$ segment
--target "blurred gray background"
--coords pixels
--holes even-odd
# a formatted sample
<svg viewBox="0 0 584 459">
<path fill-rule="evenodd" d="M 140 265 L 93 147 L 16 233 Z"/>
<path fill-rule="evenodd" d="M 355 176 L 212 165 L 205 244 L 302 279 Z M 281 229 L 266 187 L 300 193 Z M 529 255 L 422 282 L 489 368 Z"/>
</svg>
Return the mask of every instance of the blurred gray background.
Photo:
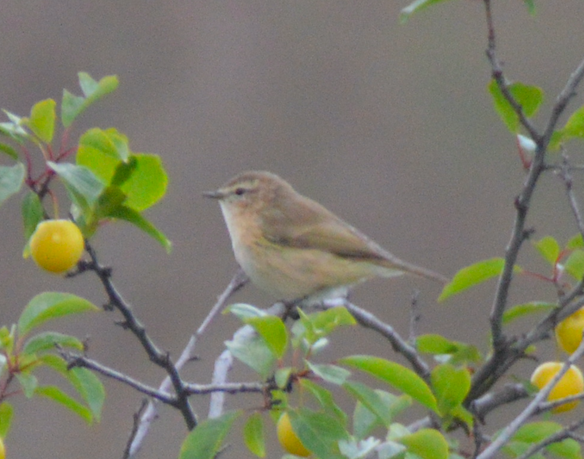
<svg viewBox="0 0 584 459">
<path fill-rule="evenodd" d="M 133 151 L 161 154 L 170 178 L 167 197 L 146 215 L 175 243 L 170 257 L 156 243 L 132 227 L 119 223 L 102 228 L 94 242 L 102 261 L 114 267 L 114 281 L 158 344 L 176 357 L 236 270 L 229 241 L 217 203 L 204 200 L 200 193 L 217 187 L 242 169 L 268 169 L 285 177 L 301 192 L 316 199 L 404 259 L 450 275 L 474 261 L 504 254 L 514 215 L 513 201 L 524 179 L 513 139 L 496 117 L 485 89 L 490 75 L 485 56 L 486 34 L 482 1 L 451 2 L 429 10 L 400 27 L 397 14 L 410 1 L 280 1 L 2 0 L 0 20 L 0 107 L 25 116 L 34 102 L 50 97 L 60 101 L 63 86 L 78 94 L 77 71 L 86 71 L 95 77 L 118 74 L 120 89 L 85 113 L 75 127 L 74 136 L 91 127 L 116 127 L 129 136 Z M 544 112 L 584 54 L 584 4 L 580 1 L 538 2 L 538 16 L 530 17 L 521 1 L 494 3 L 501 57 L 510 78 L 542 86 L 548 95 Z M 14 424 L 7 440 L 8 458 L 120 458 L 141 396 L 116 382 L 105 381 L 108 395 L 101 423 L 89 428 L 71 414 L 47 401 L 14 397 Z M 418 288 L 424 313 L 419 332 L 437 332 L 487 349 L 486 327 L 494 286 L 493 281 L 443 304 L 435 303 L 440 288 L 424 280 L 375 281 L 355 291 L 353 299 L 407 335 L 411 294 Z M 106 297 L 92 275 L 66 281 L 38 270 L 32 261 L 21 259 L 23 242 L 18 198 L 13 198 L 1 208 L 0 325 L 15 323 L 21 309 L 35 294 L 47 290 L 75 292 L 101 305 Z M 164 374 L 150 364 L 134 338 L 112 323 L 120 317 L 111 312 L 54 322 L 50 327 L 90 339 L 90 356 L 155 386 Z M 576 232 L 559 181 L 551 175 L 543 179 L 530 220 L 539 237 L 554 232 L 562 241 Z M 139 457 L 152 459 L 176 457 L 186 430 L 178 413 L 163 408 Z M 199 343 L 200 360 L 187 367 L 184 375 L 194 382 L 209 382 L 213 362 L 239 324 L 232 317 L 220 317 Z M 338 334 L 334 352 L 369 352 L 395 359 L 391 349 L 376 334 L 353 331 Z M 554 299 L 552 290 L 530 278 L 521 278 L 512 291 L 513 301 Z M 250 286 L 233 298 L 267 307 L 272 299 Z M 229 406 L 261 407 L 261 396 L 229 397 Z M 528 247 L 520 261 L 545 274 L 546 268 Z M 237 440 L 224 457 L 249 457 Z M 249 380 L 253 375 L 237 364 L 232 380 Z M 205 418 L 208 398 L 193 398 L 194 407 Z M 60 383 L 49 371 L 40 373 L 41 383 Z M 271 445 L 268 457 L 280 457 L 280 448 Z M 530 373 L 532 361 L 517 369 Z"/>
</svg>

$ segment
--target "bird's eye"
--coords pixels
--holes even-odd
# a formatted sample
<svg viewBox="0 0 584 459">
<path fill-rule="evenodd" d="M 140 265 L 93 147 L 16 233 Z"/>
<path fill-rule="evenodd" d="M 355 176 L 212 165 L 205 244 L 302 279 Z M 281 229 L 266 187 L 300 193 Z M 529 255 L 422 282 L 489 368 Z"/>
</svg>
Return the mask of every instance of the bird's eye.
<svg viewBox="0 0 584 459">
<path fill-rule="evenodd" d="M 244 194 L 246 190 L 243 188 L 238 188 L 235 190 L 235 194 L 239 196 L 243 195 Z"/>
</svg>

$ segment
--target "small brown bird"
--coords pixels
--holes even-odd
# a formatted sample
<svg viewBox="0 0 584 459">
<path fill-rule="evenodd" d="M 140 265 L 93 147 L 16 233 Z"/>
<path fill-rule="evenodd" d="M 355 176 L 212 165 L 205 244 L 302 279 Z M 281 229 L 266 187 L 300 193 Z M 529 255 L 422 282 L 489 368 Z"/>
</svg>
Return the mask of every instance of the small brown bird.
<svg viewBox="0 0 584 459">
<path fill-rule="evenodd" d="M 206 197 L 218 199 L 231 239 L 236 260 L 254 284 L 278 300 L 321 299 L 345 294 L 351 286 L 375 277 L 392 277 L 404 274 L 412 274 L 445 283 L 449 280 L 441 275 L 401 260 L 384 249 L 318 203 L 296 192 L 289 183 L 273 173 L 262 171 L 251 171 L 238 174 L 216 191 L 204 193 Z"/>
</svg>

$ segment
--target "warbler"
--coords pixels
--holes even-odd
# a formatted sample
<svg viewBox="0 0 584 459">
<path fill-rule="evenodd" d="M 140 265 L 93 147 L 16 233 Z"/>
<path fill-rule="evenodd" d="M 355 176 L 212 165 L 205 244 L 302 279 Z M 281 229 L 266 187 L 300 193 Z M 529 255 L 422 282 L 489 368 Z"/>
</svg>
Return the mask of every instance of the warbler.
<svg viewBox="0 0 584 459">
<path fill-rule="evenodd" d="M 275 174 L 264 171 L 249 171 L 238 174 L 216 191 L 206 192 L 204 196 L 218 200 L 227 226 L 236 260 L 253 283 L 278 300 L 291 301 L 309 298 L 316 300 L 345 295 L 351 287 L 363 281 L 376 277 L 393 277 L 405 274 L 412 274 L 444 283 L 448 282 L 447 277 L 403 261 L 387 251 L 317 202 L 296 192 L 290 184 Z"/>
</svg>

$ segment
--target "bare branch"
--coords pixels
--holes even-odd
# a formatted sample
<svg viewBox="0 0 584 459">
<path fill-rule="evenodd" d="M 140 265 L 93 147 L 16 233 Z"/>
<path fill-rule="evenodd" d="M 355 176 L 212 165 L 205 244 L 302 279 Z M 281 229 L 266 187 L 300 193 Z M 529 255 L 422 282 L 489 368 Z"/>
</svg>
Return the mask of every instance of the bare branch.
<svg viewBox="0 0 584 459">
<path fill-rule="evenodd" d="M 507 81 L 504 75 L 501 63 L 496 54 L 496 40 L 495 31 L 491 8 L 491 0 L 484 0 L 487 26 L 488 30 L 488 45 L 486 53 L 490 63 L 492 76 L 503 95 L 512 107 L 518 116 L 521 123 L 529 133 L 532 138 L 537 143 L 541 136 L 531 122 L 525 116 L 522 106 L 518 103 L 510 92 Z"/>
<path fill-rule="evenodd" d="M 60 350 L 60 353 L 67 363 L 69 368 L 80 367 L 90 369 L 107 377 L 123 383 L 144 394 L 154 398 L 162 402 L 173 406 L 177 406 L 177 398 L 167 392 L 158 390 L 149 386 L 122 373 L 112 369 L 96 361 L 83 356 L 70 354 Z"/>
<path fill-rule="evenodd" d="M 207 316 L 203 321 L 197 330 L 190 338 L 187 344 L 183 350 L 176 363 L 177 372 L 181 370 L 185 364 L 193 358 L 197 339 L 206 329 L 213 319 L 223 308 L 229 298 L 249 281 L 243 270 L 239 269 L 233 277 L 229 284 L 218 298 L 215 304 Z M 142 415 L 135 435 L 128 448 L 129 453 L 128 458 L 134 457 L 139 450 L 145 438 L 148 433 L 152 422 L 156 417 L 157 409 L 155 400 L 150 400 L 148 406 Z M 159 386 L 159 391 L 164 391 L 168 390 L 171 384 L 171 377 L 166 377 Z M 188 390 L 188 386 L 184 386 L 185 394 Z"/>
<path fill-rule="evenodd" d="M 140 406 L 136 412 L 133 416 L 133 424 L 131 432 L 123 454 L 122 459 L 129 459 L 130 449 L 131 444 L 137 433 L 141 418 L 143 413 L 146 408 L 149 400 L 145 397 L 142 401 Z"/>
<path fill-rule="evenodd" d="M 430 370 L 428 364 L 421 358 L 416 349 L 405 340 L 388 324 L 383 322 L 373 314 L 356 306 L 345 299 L 336 299 L 334 300 L 325 300 L 322 305 L 327 309 L 341 305 L 345 306 L 353 316 L 363 327 L 372 329 L 380 334 L 390 342 L 394 350 L 402 354 L 410 363 L 418 375 L 428 382 L 430 377 Z"/>
<path fill-rule="evenodd" d="M 229 372 L 232 368 L 233 360 L 233 355 L 229 350 L 225 350 L 218 358 L 215 363 L 212 383 L 215 385 L 227 384 L 227 380 Z M 217 417 L 222 414 L 225 400 L 225 392 L 214 392 L 211 396 L 209 411 L 209 418 Z M 265 312 L 271 315 L 282 317 L 287 314 L 288 309 L 284 303 L 278 302 L 266 309 Z M 249 325 L 245 325 L 236 331 L 233 336 L 233 340 L 245 339 L 246 336 L 256 334 L 255 330 Z"/>
<path fill-rule="evenodd" d="M 130 305 L 123 298 L 116 288 L 111 278 L 111 269 L 103 266 L 99 263 L 96 252 L 90 244 L 86 242 L 86 248 L 91 260 L 84 269 L 94 271 L 100 280 L 108 296 L 110 306 L 118 310 L 124 318 L 123 326 L 128 329 L 136 336 L 152 362 L 161 367 L 167 372 L 177 395 L 177 402 L 176 406 L 180 411 L 189 429 L 195 428 L 197 421 L 193 411 L 184 392 L 184 383 L 179 374 L 178 370 L 166 352 L 161 351 L 147 333 L 145 328 L 135 315 Z"/>
</svg>

